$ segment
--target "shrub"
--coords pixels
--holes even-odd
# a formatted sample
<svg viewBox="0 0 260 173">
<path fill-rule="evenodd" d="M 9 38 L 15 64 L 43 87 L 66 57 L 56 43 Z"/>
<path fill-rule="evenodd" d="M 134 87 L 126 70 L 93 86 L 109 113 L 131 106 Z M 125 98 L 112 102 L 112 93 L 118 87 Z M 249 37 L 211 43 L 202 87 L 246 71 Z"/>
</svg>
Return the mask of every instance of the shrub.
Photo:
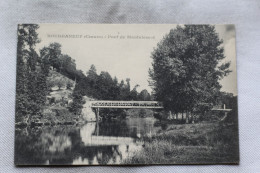
<svg viewBox="0 0 260 173">
<path fill-rule="evenodd" d="M 68 88 L 66 89 L 71 89 L 73 87 L 73 83 L 70 81 L 68 81 L 66 87 Z"/>
</svg>

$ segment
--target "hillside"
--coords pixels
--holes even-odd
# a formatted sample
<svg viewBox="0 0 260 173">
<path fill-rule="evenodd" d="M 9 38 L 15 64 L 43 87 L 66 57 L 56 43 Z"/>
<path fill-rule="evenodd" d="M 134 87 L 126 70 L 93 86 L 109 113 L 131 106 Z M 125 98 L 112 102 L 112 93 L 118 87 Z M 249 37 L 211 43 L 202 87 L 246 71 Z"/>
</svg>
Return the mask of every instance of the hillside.
<svg viewBox="0 0 260 173">
<path fill-rule="evenodd" d="M 68 108 L 72 102 L 72 94 L 75 87 L 75 82 L 63 75 L 55 71 L 51 70 L 50 69 L 49 75 L 47 78 L 47 85 L 49 92 L 49 93 L 46 97 L 46 103 L 42 111 L 42 112 L 41 116 L 35 117 L 32 121 L 35 126 L 47 125 L 62 124 L 74 124 L 77 117 L 71 116 L 71 114 L 68 110 Z"/>
<path fill-rule="evenodd" d="M 72 94 L 75 87 L 75 82 L 63 75 L 55 71 L 51 70 L 49 73 L 49 77 L 47 78 L 47 82 L 49 89 L 50 92 L 48 96 L 47 94 L 47 99 L 50 105 L 52 106 L 56 105 L 57 106 L 65 106 L 70 101 L 72 101 Z"/>
</svg>

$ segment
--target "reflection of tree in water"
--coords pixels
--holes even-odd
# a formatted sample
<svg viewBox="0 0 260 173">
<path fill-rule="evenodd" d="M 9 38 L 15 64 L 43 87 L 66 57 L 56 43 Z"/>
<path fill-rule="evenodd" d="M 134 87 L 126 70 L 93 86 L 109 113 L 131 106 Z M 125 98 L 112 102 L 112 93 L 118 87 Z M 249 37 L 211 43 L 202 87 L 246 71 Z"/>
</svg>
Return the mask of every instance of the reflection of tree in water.
<svg viewBox="0 0 260 173">
<path fill-rule="evenodd" d="M 22 130 L 16 130 L 15 149 L 15 162 L 20 165 L 25 164 L 37 165 L 44 164 L 56 165 L 77 164 L 101 164 L 103 165 L 113 163 L 118 163 L 122 158 L 121 148 L 116 145 L 110 145 L 92 146 L 85 142 L 93 135 L 97 134 L 97 127 L 95 123 L 92 127 L 89 123 L 82 127 L 69 126 L 65 126 L 43 127 L 38 129 L 34 128 L 29 128 Z M 111 134 L 114 136 L 134 136 L 137 134 L 132 129 L 131 133 L 129 128 L 124 121 L 122 122 L 117 122 L 101 123 L 99 126 L 99 135 L 104 136 L 111 136 Z M 87 162 L 75 162 L 75 160 L 79 160 L 81 159 Z M 125 150 L 127 151 L 127 147 Z"/>
<path fill-rule="evenodd" d="M 96 123 L 86 123 L 80 130 L 80 135 L 78 138 L 77 134 L 73 134 L 72 139 L 73 143 L 72 146 L 73 146 L 72 150 L 74 154 L 74 159 L 76 160 L 81 157 L 81 161 L 78 162 L 80 163 L 74 163 L 77 164 L 83 164 L 83 163 L 82 161 L 86 159 L 88 163 L 84 163 L 84 164 L 104 164 L 102 165 L 108 164 L 111 158 L 113 162 L 116 162 L 116 158 L 118 158 L 118 156 L 122 158 L 121 154 L 118 149 L 118 146 L 114 145 L 106 146 L 101 145 L 97 146 L 90 146 L 90 144 L 94 141 L 91 141 L 92 134 L 93 135 L 94 135 L 98 133 L 96 129 L 101 127 L 99 126 L 98 128 Z M 105 130 L 102 126 L 101 128 L 101 135 L 104 135 L 103 130 Z"/>
<path fill-rule="evenodd" d="M 77 130 L 75 127 L 67 126 L 59 126 L 55 127 L 45 127 L 38 129 L 28 128 L 28 134 L 25 135 L 22 131 L 16 132 L 15 149 L 15 158 L 17 164 L 46 164 L 44 163 L 53 164 L 71 164 L 73 160 L 71 152 L 72 143 L 70 134 Z"/>
<path fill-rule="evenodd" d="M 100 164 L 104 165 L 108 163 L 112 157 L 114 161 L 116 156 L 114 152 L 115 152 L 113 148 L 116 148 L 116 146 L 92 146 L 94 147 L 89 146 L 85 147 L 86 146 L 82 146 L 79 148 L 78 148 L 73 152 L 78 154 L 76 155 L 80 155 L 80 156 L 83 160 L 86 159 L 88 160 L 88 164 L 97 164 L 97 163 L 92 162 L 95 160 L 95 156 L 99 165 Z"/>
<path fill-rule="evenodd" d="M 42 154 L 44 150 L 43 146 L 38 142 L 39 136 L 41 133 L 41 131 L 36 131 L 32 134 L 28 134 L 26 133 L 27 129 L 22 129 L 24 130 L 16 130 L 15 139 L 15 163 L 20 165 L 27 164 L 35 165 L 36 164 L 44 164 L 46 160 L 42 157 Z"/>
<path fill-rule="evenodd" d="M 126 122 L 122 120 L 123 121 L 113 121 L 109 122 L 105 121 L 106 122 L 100 122 L 99 125 L 99 135 L 102 136 L 120 136 L 125 137 L 123 136 L 132 137 L 136 137 L 136 131 L 130 130 Z"/>
</svg>

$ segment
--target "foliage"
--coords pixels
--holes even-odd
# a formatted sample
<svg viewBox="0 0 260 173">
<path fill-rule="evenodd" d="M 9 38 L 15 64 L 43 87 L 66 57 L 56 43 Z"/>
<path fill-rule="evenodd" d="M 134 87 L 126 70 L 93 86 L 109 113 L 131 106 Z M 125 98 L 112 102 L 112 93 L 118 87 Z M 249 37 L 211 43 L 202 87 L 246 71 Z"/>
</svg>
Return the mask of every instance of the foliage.
<svg viewBox="0 0 260 173">
<path fill-rule="evenodd" d="M 152 100 L 151 97 L 150 93 L 145 89 L 143 90 L 142 90 L 138 96 L 138 100 L 148 101 Z"/>
<path fill-rule="evenodd" d="M 79 80 L 84 77 L 84 74 L 82 72 L 82 71 L 76 69 L 76 65 L 75 60 L 70 57 L 69 55 L 63 54 L 62 55 L 61 46 L 62 48 L 61 44 L 57 43 L 51 43 L 50 45 L 41 49 L 40 52 L 42 58 L 46 65 L 46 68 L 50 69 L 49 68 L 51 67 L 60 73 L 73 80 Z"/>
<path fill-rule="evenodd" d="M 172 30 L 158 43 L 157 47 L 153 52 L 151 56 L 153 60 L 152 67 L 149 71 L 150 77 L 150 84 L 153 88 L 155 95 L 155 99 L 158 100 L 163 101 L 165 109 L 170 110 L 176 113 L 185 111 L 194 112 L 202 112 L 211 108 L 215 104 L 216 98 L 220 91 L 221 86 L 218 81 L 230 72 L 229 67 L 230 63 L 219 64 L 225 57 L 223 53 L 224 51 L 221 46 L 222 42 L 215 31 L 214 26 L 206 25 L 186 25 L 183 27 L 177 26 L 177 28 Z"/>
<path fill-rule="evenodd" d="M 99 74 L 97 74 L 95 66 L 93 64 L 85 77 L 81 70 L 77 70 L 75 60 L 68 55 L 62 53 L 62 45 L 55 42 L 41 48 L 39 56 L 35 50 L 35 45 L 40 42 L 39 38 L 36 30 L 40 27 L 37 25 L 18 25 L 17 72 L 17 92 L 16 117 L 22 120 L 26 115 L 30 117 L 33 115 L 41 115 L 41 109 L 45 103 L 47 94 L 51 91 L 52 87 L 56 86 L 60 89 L 65 86 L 70 90 L 73 86 L 72 81 L 67 81 L 63 78 L 53 79 L 49 76 L 49 71 L 54 70 L 70 79 L 75 80 L 76 84 L 73 93 L 73 102 L 70 108 L 70 110 L 76 114 L 78 114 L 84 103 L 83 96 L 87 96 L 102 100 L 137 100 L 150 99 L 149 93 L 147 91 L 143 91 L 141 95 L 137 92 L 138 84 L 131 90 L 130 83 L 130 79 L 122 80 L 120 84 L 115 76 L 113 79 L 108 72 L 103 71 Z"/>
<path fill-rule="evenodd" d="M 218 105 L 223 106 L 225 104 L 226 109 L 232 109 L 232 110 L 228 115 L 227 121 L 229 122 L 238 123 L 238 105 L 237 105 L 238 103 L 237 96 L 232 95 L 234 94 L 223 92 L 221 92 L 218 97 L 217 99 L 218 103 Z"/>
<path fill-rule="evenodd" d="M 67 81 L 67 86 L 66 84 L 67 89 L 71 89 L 73 87 L 73 83 L 71 81 Z"/>
<path fill-rule="evenodd" d="M 75 86 L 74 93 L 78 93 L 76 95 L 80 94 L 82 97 L 85 96 L 91 97 L 100 100 L 151 100 L 150 94 L 149 94 L 147 90 L 144 90 L 140 93 L 138 93 L 137 89 L 140 85 L 136 85 L 131 91 L 130 83 L 130 79 L 128 77 L 126 80 L 126 84 L 124 80 L 123 80 L 119 83 L 118 84 L 118 79 L 116 77 L 112 78 L 110 74 L 107 72 L 103 71 L 102 70 L 100 74 L 97 74 L 95 65 L 91 65 L 86 77 L 83 77 L 77 82 Z M 124 115 L 123 114 L 122 110 L 116 110 L 116 111 L 106 109 L 108 110 L 102 110 L 104 114 L 108 114 L 118 112 L 116 113 Z M 83 103 L 78 100 L 75 100 L 75 104 L 78 103 Z M 78 99 L 78 97 L 75 97 L 75 99 Z M 74 113 L 76 109 L 73 109 Z"/>
<path fill-rule="evenodd" d="M 42 107 L 45 103 L 47 92 L 47 87 L 46 80 L 48 72 L 48 69 L 45 69 L 46 65 L 44 63 L 38 55 L 35 50 L 35 45 L 40 42 L 38 35 L 36 31 L 39 27 L 38 25 L 30 24 L 25 24 L 21 25 L 18 25 L 18 34 L 17 57 L 17 71 L 16 94 L 16 121 L 24 121 L 27 116 L 27 121 L 31 119 L 31 117 L 35 115 L 39 115 L 40 111 Z"/>
<path fill-rule="evenodd" d="M 126 164 L 152 164 L 156 163 L 167 164 L 188 164 L 201 163 L 205 164 L 224 163 L 238 163 L 239 161 L 238 134 L 236 125 L 224 126 L 218 124 L 203 123 L 191 125 L 192 124 L 176 125 L 169 125 L 164 131 L 160 133 L 154 134 L 150 137 L 144 137 L 144 147 L 141 151 L 137 151 L 131 156 L 125 159 L 123 163 Z"/>
<path fill-rule="evenodd" d="M 40 53 L 42 57 L 47 62 L 48 62 L 49 67 L 50 66 L 54 66 L 52 67 L 55 68 L 59 70 L 60 68 L 60 63 L 59 58 L 61 55 L 61 44 L 57 43 L 52 43 L 47 47 L 45 47 L 40 50 Z"/>
<path fill-rule="evenodd" d="M 67 84 L 64 82 L 66 82 L 63 78 L 59 78 L 56 83 L 59 89 L 59 90 Z"/>
<path fill-rule="evenodd" d="M 83 94 L 79 91 L 75 91 L 77 92 L 73 92 L 73 101 L 71 107 L 68 109 L 76 115 L 80 114 L 83 107 L 83 105 L 85 102 L 83 99 Z"/>
<path fill-rule="evenodd" d="M 141 117 L 144 118 L 149 117 L 153 117 L 154 112 L 152 111 L 154 110 L 148 109 L 128 109 L 126 112 L 126 116 L 130 117 L 131 118 Z"/>
<path fill-rule="evenodd" d="M 56 84 L 56 81 L 52 79 L 50 79 L 46 81 L 47 87 L 48 90 L 51 91 L 52 91 L 52 86 L 53 88 Z"/>
<path fill-rule="evenodd" d="M 137 91 L 137 87 L 140 85 L 136 85 L 131 91 L 130 86 L 130 80 L 128 77 L 126 80 L 126 85 L 124 80 L 122 80 L 119 84 L 116 77 L 112 78 L 110 74 L 107 72 L 102 71 L 99 75 L 96 73 L 96 69 L 94 65 L 91 65 L 90 69 L 87 73 L 87 76 L 83 78 L 79 81 L 78 82 L 75 87 L 75 93 L 78 89 L 79 92 L 80 90 L 84 97 L 85 95 L 91 97 L 98 99 L 109 100 L 137 100 L 150 99 L 150 95 L 147 91 L 142 91 L 142 92 L 141 96 Z"/>
</svg>

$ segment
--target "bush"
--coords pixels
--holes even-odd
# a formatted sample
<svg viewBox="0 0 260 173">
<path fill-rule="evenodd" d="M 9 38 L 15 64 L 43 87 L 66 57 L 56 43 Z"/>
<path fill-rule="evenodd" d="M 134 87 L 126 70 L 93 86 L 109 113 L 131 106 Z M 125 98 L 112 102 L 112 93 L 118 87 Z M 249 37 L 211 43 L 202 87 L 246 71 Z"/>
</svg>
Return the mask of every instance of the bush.
<svg viewBox="0 0 260 173">
<path fill-rule="evenodd" d="M 68 81 L 66 87 L 68 88 L 66 89 L 71 89 L 73 87 L 73 83 L 70 81 Z"/>
</svg>

